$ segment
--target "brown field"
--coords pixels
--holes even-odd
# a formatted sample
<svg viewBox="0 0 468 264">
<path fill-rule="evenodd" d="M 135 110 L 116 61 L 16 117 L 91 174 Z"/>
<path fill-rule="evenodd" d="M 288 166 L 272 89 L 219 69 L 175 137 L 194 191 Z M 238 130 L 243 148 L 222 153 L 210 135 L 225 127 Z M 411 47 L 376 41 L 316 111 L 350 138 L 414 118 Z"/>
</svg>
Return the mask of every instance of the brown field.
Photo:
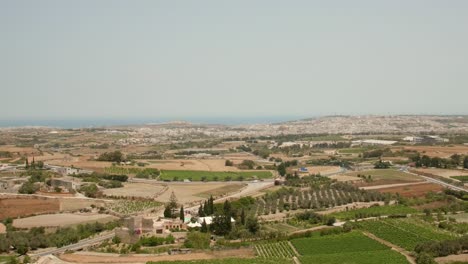
<svg viewBox="0 0 468 264">
<path fill-rule="evenodd" d="M 56 213 L 60 211 L 75 211 L 80 209 L 89 207 L 93 204 L 97 206 L 105 205 L 103 200 L 83 198 L 67 197 L 49 197 L 34 195 L 0 195 L 0 220 L 9 217 L 13 218 L 37 214 Z"/>
<path fill-rule="evenodd" d="M 105 195 L 119 196 L 130 197 L 135 197 L 152 198 L 157 196 L 160 192 L 164 190 L 164 186 L 160 185 L 143 183 L 123 183 L 124 187 L 121 188 L 105 189 L 104 192 Z"/>
<path fill-rule="evenodd" d="M 60 211 L 75 211 L 80 209 L 85 208 L 91 207 L 91 205 L 99 206 L 103 206 L 105 205 L 105 201 L 97 199 L 79 198 L 78 198 L 61 197 L 57 199 L 60 201 Z"/>
<path fill-rule="evenodd" d="M 35 214 L 46 213 L 52 213 L 60 211 L 60 203 L 58 199 L 33 196 L 16 197 L 0 196 L 0 219 L 4 219 L 9 217 L 13 218 Z"/>
<path fill-rule="evenodd" d="M 377 191 L 381 192 L 382 193 L 398 193 L 402 196 L 407 197 L 420 197 L 425 196 L 426 193 L 431 192 L 439 192 L 445 189 L 441 186 L 437 184 L 430 183 L 426 183 L 424 184 L 418 184 L 403 186 L 393 187 L 378 189 Z"/>
<path fill-rule="evenodd" d="M 51 214 L 41 215 L 17 219 L 13 220 L 13 226 L 17 228 L 47 227 L 61 227 L 80 224 L 95 222 L 106 223 L 118 219 L 117 217 L 109 215 L 103 214 L 78 214 L 64 213 L 62 214 Z"/>
<path fill-rule="evenodd" d="M 171 193 L 174 192 L 179 202 L 184 203 L 203 201 L 206 197 L 212 193 L 219 193 L 220 188 L 229 188 L 233 192 L 242 189 L 243 185 L 236 183 L 227 183 L 209 182 L 201 183 L 195 182 L 190 183 L 168 183 L 168 190 L 155 199 L 158 201 L 163 202 L 168 202 L 170 197 Z M 237 188 L 226 187 L 229 185 L 235 185 Z"/>
<path fill-rule="evenodd" d="M 447 158 L 454 154 L 464 154 L 464 155 L 468 154 L 468 146 L 464 145 L 456 145 L 452 146 L 407 146 L 403 147 L 403 149 L 408 150 L 414 150 L 422 153 L 422 155 L 426 155 L 432 157 L 436 157 Z"/>
<path fill-rule="evenodd" d="M 422 211 L 425 209 L 435 209 L 444 207 L 448 205 L 449 203 L 446 201 L 433 201 L 435 202 L 426 203 L 421 205 L 415 206 L 410 206 L 418 210 Z"/>
<path fill-rule="evenodd" d="M 455 180 L 456 179 L 451 178 L 451 176 L 464 176 L 468 175 L 468 171 L 464 170 L 455 170 L 447 169 L 427 168 L 416 168 L 412 170 L 418 172 L 419 172 L 432 174 L 438 176 Z"/>
<path fill-rule="evenodd" d="M 145 263 L 149 261 L 185 261 L 209 259 L 236 258 L 253 258 L 256 256 L 252 248 L 243 248 L 240 249 L 212 251 L 208 251 L 197 253 L 174 255 L 127 255 L 117 256 L 114 254 L 92 254 L 87 255 L 86 252 L 60 255 L 60 259 L 74 263 Z"/>
</svg>

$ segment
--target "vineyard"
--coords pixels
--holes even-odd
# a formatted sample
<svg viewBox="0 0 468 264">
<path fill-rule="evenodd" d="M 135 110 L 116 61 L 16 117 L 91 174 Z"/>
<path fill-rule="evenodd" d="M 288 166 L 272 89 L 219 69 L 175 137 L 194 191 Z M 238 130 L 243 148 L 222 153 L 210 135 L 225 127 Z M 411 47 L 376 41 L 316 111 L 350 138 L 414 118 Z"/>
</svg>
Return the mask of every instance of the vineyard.
<svg viewBox="0 0 468 264">
<path fill-rule="evenodd" d="M 365 221 L 358 224 L 365 230 L 366 230 L 380 238 L 406 249 L 410 251 L 414 250 L 415 246 L 420 243 L 432 240 L 440 240 L 453 239 L 454 237 L 452 234 L 438 230 L 430 224 L 413 219 L 385 219 L 378 221 Z"/>
<path fill-rule="evenodd" d="M 147 264 L 188 264 L 186 263 L 193 264 L 279 264 L 277 263 L 286 264 L 294 264 L 293 260 L 283 259 L 277 259 L 255 258 L 239 258 L 235 259 L 231 258 L 232 259 L 223 259 L 207 260 L 177 261 L 165 261 L 151 262 L 147 262 Z"/>
<path fill-rule="evenodd" d="M 155 201 L 149 200 L 117 200 L 114 202 L 109 204 L 107 208 L 110 210 L 120 214 L 127 215 L 128 215 L 140 212 L 161 206 L 161 203 Z"/>
<path fill-rule="evenodd" d="M 258 256 L 266 258 L 291 258 L 295 256 L 295 254 L 293 250 L 287 241 L 282 241 L 280 242 L 263 244 L 259 244 L 255 245 L 255 250 Z"/>
<path fill-rule="evenodd" d="M 385 246 L 369 238 L 358 232 L 352 232 L 343 234 L 315 237 L 295 239 L 291 241 L 294 246 L 301 255 L 300 260 L 302 264 L 317 263 L 328 263 L 332 264 L 345 263 L 355 264 L 362 263 L 395 263 L 400 264 L 407 263 L 405 257 Z"/>
<path fill-rule="evenodd" d="M 255 206 L 252 209 L 256 215 L 264 215 L 273 214 L 280 212 L 301 209 L 323 209 L 341 205 L 349 204 L 355 202 L 362 202 L 381 201 L 385 199 L 384 195 L 377 192 L 372 192 L 359 189 L 347 184 L 337 183 L 330 185 L 326 185 L 319 187 L 306 189 L 288 188 L 283 188 L 277 191 L 265 195 L 257 199 Z"/>
</svg>

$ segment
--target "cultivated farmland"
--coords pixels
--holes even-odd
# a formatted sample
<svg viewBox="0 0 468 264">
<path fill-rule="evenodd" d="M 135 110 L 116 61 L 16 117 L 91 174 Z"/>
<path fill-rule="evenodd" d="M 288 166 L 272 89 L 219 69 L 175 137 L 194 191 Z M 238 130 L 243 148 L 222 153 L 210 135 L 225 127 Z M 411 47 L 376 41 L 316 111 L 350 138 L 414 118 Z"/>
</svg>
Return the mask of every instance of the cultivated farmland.
<svg viewBox="0 0 468 264">
<path fill-rule="evenodd" d="M 282 241 L 280 242 L 263 244 L 259 244 L 255 245 L 255 249 L 258 256 L 265 258 L 291 258 L 295 256 L 295 254 L 293 250 L 287 241 Z"/>
<path fill-rule="evenodd" d="M 443 240 L 455 237 L 449 233 L 437 230 L 436 228 L 427 223 L 413 219 L 383 219 L 385 220 L 373 221 L 367 221 L 359 222 L 363 229 L 368 231 L 378 237 L 406 249 L 410 251 L 414 250 L 416 245 L 423 242 L 433 240 Z"/>
<path fill-rule="evenodd" d="M 375 169 L 377 170 L 359 171 L 346 173 L 345 175 L 352 176 L 357 176 L 359 175 L 368 177 L 370 174 L 371 180 L 359 185 L 366 186 L 383 185 L 390 184 L 405 183 L 412 182 L 416 182 L 423 181 L 422 178 L 411 174 L 396 170 L 392 169 Z"/>
<path fill-rule="evenodd" d="M 416 209 L 402 205 L 393 205 L 389 206 L 373 206 L 366 208 L 362 208 L 353 210 L 337 212 L 330 215 L 340 219 L 347 220 L 356 218 L 360 218 L 373 217 L 387 215 L 396 215 L 416 213 L 418 212 Z"/>
<path fill-rule="evenodd" d="M 315 263 L 337 263 L 393 263 L 407 263 L 405 257 L 385 246 L 369 238 L 358 232 L 353 232 L 344 234 L 326 236 L 295 239 L 291 241 L 294 246 L 301 255 L 300 259 L 302 264 Z"/>
<path fill-rule="evenodd" d="M 176 170 L 162 170 L 160 178 L 161 180 L 172 181 L 180 181 L 184 180 L 197 181 L 237 181 L 257 179 L 265 179 L 273 177 L 271 171 L 244 171 L 232 172 L 198 171 Z"/>
</svg>

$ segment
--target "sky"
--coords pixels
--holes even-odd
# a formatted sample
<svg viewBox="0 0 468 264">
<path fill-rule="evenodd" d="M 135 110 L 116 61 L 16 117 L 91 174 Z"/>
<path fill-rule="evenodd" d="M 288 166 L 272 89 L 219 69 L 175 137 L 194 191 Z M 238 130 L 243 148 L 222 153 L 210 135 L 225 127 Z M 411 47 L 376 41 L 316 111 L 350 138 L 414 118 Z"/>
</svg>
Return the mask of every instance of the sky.
<svg viewBox="0 0 468 264">
<path fill-rule="evenodd" d="M 270 117 L 308 117 L 339 114 L 468 114 L 468 0 L 435 1 L 429 0 L 308 1 L 244 0 L 181 1 L 55 0 L 0 0 L 0 120 L 115 118 L 161 118 L 228 117 L 235 118 Z"/>
</svg>

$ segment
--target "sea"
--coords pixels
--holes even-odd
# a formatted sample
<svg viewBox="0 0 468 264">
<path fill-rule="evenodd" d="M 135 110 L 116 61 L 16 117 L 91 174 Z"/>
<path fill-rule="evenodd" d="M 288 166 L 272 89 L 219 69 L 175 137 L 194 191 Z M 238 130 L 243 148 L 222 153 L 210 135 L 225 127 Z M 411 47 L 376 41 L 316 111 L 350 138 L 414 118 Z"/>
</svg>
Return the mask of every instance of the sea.
<svg viewBox="0 0 468 264">
<path fill-rule="evenodd" d="M 274 116 L 272 117 L 178 117 L 156 118 L 96 118 L 82 119 L 72 118 L 68 119 L 64 118 L 58 119 L 26 119 L 4 120 L 0 120 L 0 127 L 29 127 L 33 126 L 42 127 L 48 127 L 68 129 L 75 128 L 84 128 L 103 127 L 125 125 L 159 124 L 180 121 L 196 124 L 216 124 L 225 125 L 258 124 L 278 123 L 283 122 L 302 119 L 311 117 L 295 116 Z"/>
</svg>

